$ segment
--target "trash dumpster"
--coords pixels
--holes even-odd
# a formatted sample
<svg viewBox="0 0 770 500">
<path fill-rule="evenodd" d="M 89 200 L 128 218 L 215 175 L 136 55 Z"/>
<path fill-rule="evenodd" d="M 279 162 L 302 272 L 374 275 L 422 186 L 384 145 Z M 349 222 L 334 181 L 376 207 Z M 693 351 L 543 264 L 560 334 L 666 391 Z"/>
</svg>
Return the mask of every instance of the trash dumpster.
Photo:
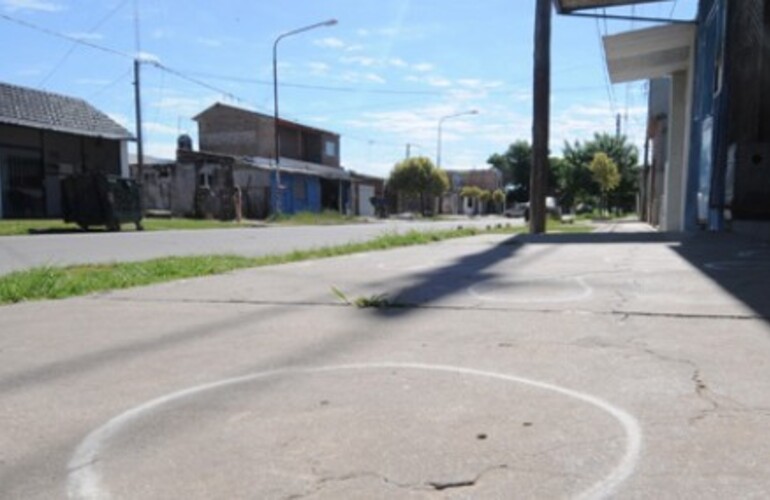
<svg viewBox="0 0 770 500">
<path fill-rule="evenodd" d="M 87 229 L 91 226 L 106 226 L 109 231 L 119 231 L 121 223 L 134 223 L 138 231 L 143 229 L 141 223 L 142 215 L 140 193 L 140 186 L 135 180 L 96 173 L 70 175 L 62 180 L 62 210 L 65 222 L 74 222 L 83 229 Z"/>
</svg>

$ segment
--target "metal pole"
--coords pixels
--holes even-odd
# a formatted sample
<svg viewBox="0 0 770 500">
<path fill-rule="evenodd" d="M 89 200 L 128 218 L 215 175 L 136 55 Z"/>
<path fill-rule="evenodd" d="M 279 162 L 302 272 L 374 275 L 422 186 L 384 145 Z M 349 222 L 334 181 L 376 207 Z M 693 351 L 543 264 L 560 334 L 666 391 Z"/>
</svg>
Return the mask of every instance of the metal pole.
<svg viewBox="0 0 770 500">
<path fill-rule="evenodd" d="M 281 213 L 282 195 L 280 160 L 279 110 L 278 87 L 277 52 L 278 44 L 283 38 L 321 27 L 337 25 L 337 19 L 331 19 L 329 20 L 317 23 L 287 32 L 280 35 L 275 39 L 273 46 L 273 82 L 274 104 L 274 139 L 276 174 L 276 190 L 277 196 L 275 206 L 277 215 Z"/>
<path fill-rule="evenodd" d="M 474 115 L 478 114 L 478 110 L 474 109 L 458 113 L 450 115 L 444 116 L 439 119 L 438 126 L 438 132 L 436 162 L 436 167 L 439 168 L 441 167 L 441 158 L 442 136 L 442 126 L 444 121 L 448 119 L 466 115 Z"/>
<path fill-rule="evenodd" d="M 550 97 L 550 49 L 551 27 L 551 0 L 537 0 L 535 21 L 533 99 L 533 153 L 532 172 L 530 186 L 530 225 L 529 229 L 531 234 L 539 234 L 546 232 L 546 213 L 545 198 L 547 190 L 548 171 L 549 167 L 548 158 Z"/>
<path fill-rule="evenodd" d="M 276 214 L 280 215 L 282 202 L 280 160 L 280 143 L 279 128 L 278 124 L 279 116 L 278 83 L 277 60 L 277 45 L 283 36 L 279 36 L 275 41 L 273 47 L 273 82 L 274 104 L 274 151 L 276 172 L 275 181 L 276 183 L 274 203 Z"/>
<path fill-rule="evenodd" d="M 134 84 L 135 110 L 137 145 L 137 178 L 138 182 L 142 183 L 144 170 L 143 151 L 142 117 L 141 110 L 141 94 L 140 71 L 141 62 L 137 57 L 134 61 L 134 75 L 135 79 Z"/>
</svg>

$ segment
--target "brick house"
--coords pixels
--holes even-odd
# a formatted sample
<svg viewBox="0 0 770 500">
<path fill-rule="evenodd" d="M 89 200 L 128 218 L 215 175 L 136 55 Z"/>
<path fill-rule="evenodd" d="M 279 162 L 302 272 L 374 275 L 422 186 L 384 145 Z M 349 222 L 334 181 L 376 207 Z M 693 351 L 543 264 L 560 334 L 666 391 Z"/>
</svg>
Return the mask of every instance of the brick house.
<svg viewBox="0 0 770 500">
<path fill-rule="evenodd" d="M 61 179 L 70 174 L 92 172 L 128 176 L 128 158 L 127 141 L 134 139 L 129 132 L 102 112 L 80 99 L 8 84 L 0 82 L 0 218 L 40 218 L 61 216 Z"/>
<path fill-rule="evenodd" d="M 199 124 L 199 148 L 202 153 L 226 155 L 243 159 L 255 167 L 270 172 L 271 210 L 275 210 L 275 202 L 280 195 L 281 210 L 285 213 L 295 213 L 301 211 L 319 212 L 323 210 L 352 211 L 351 200 L 351 176 L 340 166 L 340 135 L 286 120 L 278 120 L 278 131 L 280 138 L 280 187 L 276 168 L 274 117 L 220 103 L 216 103 L 193 118 Z"/>
<path fill-rule="evenodd" d="M 468 186 L 473 186 L 491 192 L 503 188 L 503 177 L 501 172 L 497 169 L 493 167 L 492 168 L 480 170 L 445 170 L 451 186 L 442 198 L 441 203 L 442 212 L 448 214 L 463 214 L 468 215 L 479 212 L 478 208 L 474 204 L 474 200 L 468 199 L 464 199 L 459 195 L 462 188 Z"/>
</svg>

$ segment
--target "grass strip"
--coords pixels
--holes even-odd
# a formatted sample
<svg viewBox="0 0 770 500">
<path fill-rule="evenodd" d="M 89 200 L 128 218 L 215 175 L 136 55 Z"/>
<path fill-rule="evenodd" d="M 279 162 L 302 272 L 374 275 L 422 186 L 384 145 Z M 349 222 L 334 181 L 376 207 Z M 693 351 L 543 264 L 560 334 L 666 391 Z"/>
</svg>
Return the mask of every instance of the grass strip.
<svg viewBox="0 0 770 500">
<path fill-rule="evenodd" d="M 0 236 L 10 236 L 34 234 L 59 233 L 78 233 L 83 232 L 75 223 L 66 223 L 61 220 L 45 219 L 9 219 L 0 221 Z M 239 224 L 233 221 L 224 221 L 197 219 L 173 218 L 143 218 L 142 223 L 144 229 L 150 231 L 185 230 L 225 229 L 249 227 L 250 223 L 246 222 Z M 135 225 L 131 223 L 121 224 L 122 231 L 135 231 Z M 94 232 L 106 232 L 106 228 L 102 226 L 94 226 L 88 230 Z"/>
<path fill-rule="evenodd" d="M 234 255 L 221 255 L 168 257 L 136 262 L 128 262 L 57 267 L 40 267 L 15 272 L 0 276 L 0 305 L 25 301 L 65 298 L 110 290 L 121 289 L 181 279 L 219 274 L 238 269 L 266 266 L 341 256 L 356 253 L 432 243 L 450 239 L 486 234 L 513 234 L 522 232 L 526 228 L 493 227 L 485 230 L 470 228 L 434 231 L 411 231 L 403 234 L 387 233 L 369 241 L 294 251 L 288 253 L 253 257 L 246 257 Z M 579 230 L 590 231 L 587 226 L 558 226 L 574 231 Z"/>
</svg>

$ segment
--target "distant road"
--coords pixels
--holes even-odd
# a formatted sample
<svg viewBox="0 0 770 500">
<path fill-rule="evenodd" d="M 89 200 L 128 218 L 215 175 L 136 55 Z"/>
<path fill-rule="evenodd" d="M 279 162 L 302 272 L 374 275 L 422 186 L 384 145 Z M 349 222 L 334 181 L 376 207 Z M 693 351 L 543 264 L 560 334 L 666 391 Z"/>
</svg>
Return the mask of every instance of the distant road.
<svg viewBox="0 0 770 500">
<path fill-rule="evenodd" d="M 61 265 L 108 262 L 113 261 L 135 261 L 175 255 L 194 255 L 222 253 L 255 256 L 368 240 L 387 232 L 405 232 L 411 230 L 434 230 L 454 228 L 460 225 L 467 227 L 483 227 L 489 224 L 504 223 L 523 225 L 523 219 L 481 218 L 434 222 L 422 222 L 389 220 L 365 224 L 330 226 L 264 227 L 252 227 L 240 229 L 184 230 L 168 231 L 111 233 L 107 232 L 48 234 L 0 237 L 0 274 L 41 265 Z"/>
</svg>

